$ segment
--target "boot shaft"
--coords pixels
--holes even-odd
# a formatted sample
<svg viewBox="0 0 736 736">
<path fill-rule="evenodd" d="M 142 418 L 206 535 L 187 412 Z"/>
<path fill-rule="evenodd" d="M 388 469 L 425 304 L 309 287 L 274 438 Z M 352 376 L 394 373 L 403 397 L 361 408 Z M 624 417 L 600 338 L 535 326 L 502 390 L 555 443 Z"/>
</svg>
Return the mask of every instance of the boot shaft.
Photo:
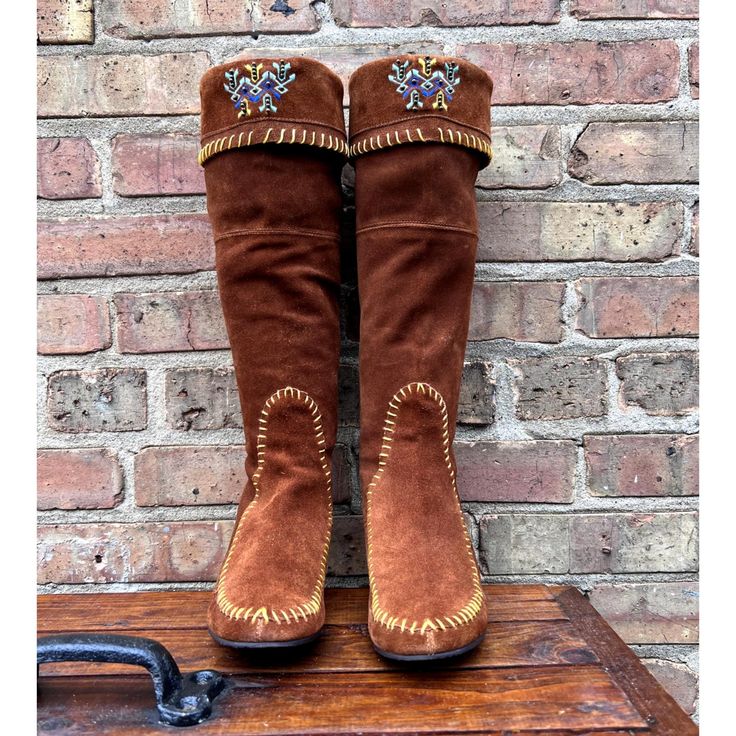
<svg viewBox="0 0 736 736">
<path fill-rule="evenodd" d="M 450 442 L 454 435 L 460 381 L 467 338 L 477 242 L 477 210 L 474 185 L 478 170 L 490 161 L 490 102 L 492 83 L 484 71 L 461 59 L 407 55 L 373 62 L 360 68 L 350 80 L 350 108 L 351 150 L 356 171 L 356 228 L 361 320 L 361 481 L 365 489 L 377 467 L 385 409 L 395 392 L 412 381 L 428 382 L 442 397 L 448 411 Z"/>
<path fill-rule="evenodd" d="M 243 411 L 249 478 L 256 469 L 258 422 L 264 404 L 275 391 L 290 386 L 306 393 L 319 406 L 329 455 L 336 432 L 336 394 L 339 347 L 338 295 L 339 291 L 339 236 L 341 205 L 340 173 L 346 148 L 342 109 L 343 87 L 337 75 L 311 59 L 258 59 L 236 60 L 210 69 L 201 80 L 202 130 L 200 161 L 204 165 L 208 208 L 215 241 L 218 282 Z"/>
<path fill-rule="evenodd" d="M 246 485 L 240 502 L 235 529 L 209 610 L 209 627 L 218 642 L 235 647 L 295 645 L 316 635 L 324 620 L 323 592 L 332 516 L 330 460 L 336 431 L 338 353 L 339 231 L 341 204 L 340 174 L 346 148 L 342 111 L 342 86 L 338 78 L 319 63 L 308 59 L 250 59 L 217 66 L 202 78 L 202 146 L 199 159 L 204 166 L 209 214 L 215 236 L 217 277 L 241 401 L 246 447 Z"/>
</svg>

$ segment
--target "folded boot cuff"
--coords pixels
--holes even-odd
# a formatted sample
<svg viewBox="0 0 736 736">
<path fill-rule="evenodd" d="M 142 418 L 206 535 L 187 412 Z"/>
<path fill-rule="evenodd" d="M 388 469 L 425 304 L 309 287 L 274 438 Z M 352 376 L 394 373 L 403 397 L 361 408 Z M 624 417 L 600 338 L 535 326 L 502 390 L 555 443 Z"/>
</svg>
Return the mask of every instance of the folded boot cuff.
<svg viewBox="0 0 736 736">
<path fill-rule="evenodd" d="M 209 69 L 203 76 L 200 83 L 201 109 L 201 146 L 197 160 L 203 165 L 210 157 L 235 148 L 270 143 L 308 145 L 330 150 L 344 157 L 348 153 L 342 106 L 344 89 L 339 78 L 323 64 L 308 58 L 256 58 L 235 60 Z"/>
<path fill-rule="evenodd" d="M 431 142 L 459 145 L 477 151 L 481 157 L 481 168 L 487 166 L 492 157 L 490 133 L 490 108 L 492 89 L 491 79 L 482 69 L 462 59 L 437 56 L 403 55 L 378 60 L 362 66 L 350 77 L 350 156 L 354 157 L 395 145 Z"/>
</svg>

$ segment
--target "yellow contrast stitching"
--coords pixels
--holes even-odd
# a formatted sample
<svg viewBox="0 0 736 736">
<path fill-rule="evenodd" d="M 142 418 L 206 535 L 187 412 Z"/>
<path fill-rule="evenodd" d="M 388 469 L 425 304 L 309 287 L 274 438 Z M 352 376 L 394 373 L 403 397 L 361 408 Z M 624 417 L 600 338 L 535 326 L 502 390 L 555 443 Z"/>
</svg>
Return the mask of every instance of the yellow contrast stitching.
<svg viewBox="0 0 736 736">
<path fill-rule="evenodd" d="M 197 158 L 199 165 L 203 165 L 209 158 L 224 150 L 245 147 L 252 145 L 253 130 L 249 130 L 247 142 L 243 142 L 244 131 L 240 132 L 235 142 L 235 133 L 211 141 L 200 148 Z M 271 127 L 266 132 L 260 143 L 265 144 L 271 139 L 272 143 L 283 144 L 295 144 L 298 131 L 295 127 L 290 128 L 286 127 L 279 129 Z M 346 155 L 348 154 L 348 147 L 346 142 L 337 136 L 329 135 L 326 141 L 324 132 L 318 142 L 316 138 L 316 132 L 312 131 L 311 145 L 337 151 Z M 306 144 L 308 131 L 303 128 L 300 144 Z M 271 135 L 275 130 L 279 131 L 278 139 L 274 140 Z M 286 137 L 290 130 L 291 134 L 290 140 Z"/>
<path fill-rule="evenodd" d="M 385 133 L 385 144 L 382 140 L 382 133 L 374 136 L 368 136 L 348 146 L 342 144 L 340 150 L 347 153 L 350 158 L 366 153 L 370 150 L 376 150 L 384 147 L 417 142 L 407 127 L 404 132 L 396 131 Z M 489 161 L 493 158 L 492 148 L 489 143 L 477 136 L 461 131 L 454 131 L 449 128 L 445 129 L 438 127 L 437 132 L 440 142 L 445 143 L 448 138 L 451 143 L 480 151 L 488 157 Z M 433 134 L 429 132 L 425 134 L 431 138 L 426 138 L 424 132 L 419 128 L 415 128 L 416 135 L 423 142 L 431 142 Z"/>
<path fill-rule="evenodd" d="M 446 404 L 441 394 L 429 384 L 421 382 L 412 382 L 401 388 L 391 399 L 386 414 L 381 448 L 379 454 L 378 467 L 368 487 L 366 494 L 366 544 L 367 548 L 371 602 L 371 612 L 375 621 L 392 631 L 397 625 L 402 632 L 407 631 L 411 634 L 423 634 L 429 629 L 434 631 L 438 628 L 444 631 L 449 627 L 454 628 L 469 624 L 481 611 L 484 598 L 472 545 L 464 521 L 462 525 L 468 555 L 473 573 L 473 595 L 464 607 L 441 620 L 426 618 L 422 621 L 416 620 L 409 624 L 404 617 L 399 625 L 399 616 L 391 615 L 380 606 L 378 588 L 371 569 L 373 534 L 371 516 L 371 508 L 372 496 L 383 474 L 391 450 L 399 406 L 403 400 L 414 393 L 427 395 L 437 403 L 441 410 L 444 458 L 450 476 L 458 511 L 462 516 L 462 509 L 456 485 L 456 480 L 450 455 L 449 421 Z"/>
<path fill-rule="evenodd" d="M 309 599 L 296 607 L 306 622 L 308 617 L 319 613 L 321 606 L 326 573 L 332 522 L 332 499 L 331 470 L 327 461 L 326 450 L 326 442 L 322 425 L 322 417 L 317 404 L 306 392 L 288 386 L 273 393 L 266 402 L 258 420 L 259 430 L 256 441 L 257 457 L 257 467 L 251 478 L 255 491 L 254 498 L 243 512 L 221 571 L 216 590 L 216 602 L 220 611 L 230 619 L 249 621 L 254 624 L 260 618 L 266 623 L 272 620 L 278 624 L 293 622 L 282 608 L 279 612 L 284 621 L 273 608 L 269 610 L 264 606 L 239 607 L 229 599 L 225 590 L 225 580 L 232 556 L 243 528 L 243 521 L 259 499 L 261 490 L 259 483 L 265 464 L 266 443 L 269 414 L 274 405 L 283 398 L 290 397 L 303 401 L 310 410 L 313 420 L 320 462 L 326 478 L 326 491 L 328 511 L 327 533 L 324 543 L 317 582 Z M 296 622 L 299 618 L 292 607 L 290 610 Z"/>
</svg>

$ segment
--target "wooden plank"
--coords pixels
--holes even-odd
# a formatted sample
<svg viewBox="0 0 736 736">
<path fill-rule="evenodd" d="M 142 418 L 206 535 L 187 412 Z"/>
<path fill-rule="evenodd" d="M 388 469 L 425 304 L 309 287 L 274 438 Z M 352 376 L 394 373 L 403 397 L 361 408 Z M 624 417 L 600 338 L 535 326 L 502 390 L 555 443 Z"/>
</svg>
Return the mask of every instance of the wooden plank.
<svg viewBox="0 0 736 736">
<path fill-rule="evenodd" d="M 523 600 L 554 600 L 559 586 L 551 586 L 539 584 L 494 584 L 483 586 L 485 591 L 490 598 L 511 598 L 516 601 Z"/>
<path fill-rule="evenodd" d="M 599 736 L 630 736 L 635 733 L 657 736 L 691 736 L 699 731 L 580 594 L 563 586 L 487 586 L 491 624 L 487 640 L 475 652 L 457 660 L 430 666 L 405 668 L 389 663 L 373 653 L 366 631 L 367 593 L 364 589 L 327 591 L 328 622 L 323 638 L 299 654 L 289 653 L 280 660 L 236 653 L 216 646 L 205 632 L 205 614 L 211 593 L 197 592 L 45 596 L 39 600 L 40 633 L 63 631 L 124 631 L 157 639 L 171 650 L 184 671 L 211 667 L 232 675 L 232 690 L 217 708 L 221 716 L 196 728 L 200 734 L 382 733 L 482 733 L 497 736 Z M 158 725 L 148 678 L 137 668 L 77 663 L 42 666 L 39 724 L 40 732 L 86 734 L 130 734 L 171 733 L 169 728 Z M 90 673 L 117 672 L 117 677 L 86 677 Z"/>
<path fill-rule="evenodd" d="M 643 667 L 636 654 L 624 643 L 577 589 L 570 587 L 558 593 L 558 600 L 573 621 L 581 636 L 596 653 L 600 660 L 648 724 L 654 736 L 693 736 L 699 733 L 698 728 L 648 671 Z"/>
<path fill-rule="evenodd" d="M 86 631 L 130 631 L 158 628 L 160 622 L 170 629 L 200 628 L 206 625 L 206 613 L 211 597 L 210 591 L 178 591 L 129 593 L 43 595 L 38 598 L 38 633 Z M 566 620 L 567 616 L 545 586 L 537 585 L 521 586 L 495 585 L 485 587 L 488 603 L 490 621 L 519 621 Z M 368 597 L 367 588 L 354 589 L 327 589 L 326 594 L 326 623 L 336 625 L 365 623 L 367 619 Z M 518 596 L 513 592 L 516 587 L 520 590 Z"/>
<path fill-rule="evenodd" d="M 157 629 L 136 631 L 136 635 L 149 637 L 160 642 L 171 652 L 182 670 L 215 669 L 225 674 L 245 674 L 259 672 L 309 673 L 326 672 L 369 672 L 403 668 L 376 654 L 370 642 L 366 626 L 327 626 L 318 641 L 300 651 L 277 655 L 273 653 L 255 655 L 219 647 L 203 629 L 189 630 L 173 630 Z M 576 633 L 575 627 L 568 622 L 519 622 L 492 624 L 484 641 L 477 649 L 465 656 L 442 664 L 442 669 L 476 669 L 494 667 L 530 667 L 542 665 L 573 665 L 598 662 L 595 654 Z M 49 663 L 40 668 L 42 677 L 63 675 L 68 676 L 129 674 L 141 672 L 124 665 L 84 663 Z"/>
<path fill-rule="evenodd" d="M 603 668 L 595 664 L 571 667 L 508 668 L 484 670 L 481 678 L 476 671 L 401 672 L 264 675 L 235 678 L 232 689 L 217 702 L 214 718 L 197 726 L 197 734 L 319 734 L 498 733 L 525 730 L 536 734 L 558 730 L 580 734 L 592 730 L 646 729 L 646 724 Z M 65 727 L 77 735 L 170 733 L 170 729 L 157 725 L 148 683 L 145 678 L 49 678 L 42 681 L 39 691 L 39 732 L 63 734 Z"/>
<path fill-rule="evenodd" d="M 518 621 L 535 621 L 570 620 L 557 601 L 536 600 L 526 601 L 497 601 L 491 600 L 488 604 L 488 614 L 489 622 Z"/>
</svg>

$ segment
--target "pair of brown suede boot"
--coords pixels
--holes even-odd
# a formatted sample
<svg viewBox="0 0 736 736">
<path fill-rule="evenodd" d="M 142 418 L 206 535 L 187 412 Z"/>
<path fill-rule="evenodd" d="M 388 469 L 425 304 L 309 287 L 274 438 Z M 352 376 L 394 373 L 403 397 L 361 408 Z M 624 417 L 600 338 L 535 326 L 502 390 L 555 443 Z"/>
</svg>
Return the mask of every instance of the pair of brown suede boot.
<svg viewBox="0 0 736 736">
<path fill-rule="evenodd" d="M 490 78 L 465 60 L 407 55 L 372 62 L 355 71 L 350 81 L 350 144 L 345 133 L 340 79 L 320 63 L 306 58 L 240 60 L 213 68 L 202 78 L 202 147 L 198 158 L 205 169 L 208 208 L 215 236 L 218 281 L 244 415 L 247 481 L 235 528 L 207 618 L 212 636 L 223 645 L 242 648 L 299 645 L 317 636 L 325 618 L 323 591 L 332 521 L 331 456 L 336 434 L 339 339 L 338 307 L 341 168 L 349 156 L 355 165 L 357 255 L 360 299 L 361 476 L 370 584 L 369 633 L 378 652 L 397 659 L 439 658 L 467 651 L 482 640 L 487 622 L 485 599 L 457 493 L 452 445 L 468 324 L 477 238 L 474 184 L 477 172 L 490 161 Z"/>
</svg>

